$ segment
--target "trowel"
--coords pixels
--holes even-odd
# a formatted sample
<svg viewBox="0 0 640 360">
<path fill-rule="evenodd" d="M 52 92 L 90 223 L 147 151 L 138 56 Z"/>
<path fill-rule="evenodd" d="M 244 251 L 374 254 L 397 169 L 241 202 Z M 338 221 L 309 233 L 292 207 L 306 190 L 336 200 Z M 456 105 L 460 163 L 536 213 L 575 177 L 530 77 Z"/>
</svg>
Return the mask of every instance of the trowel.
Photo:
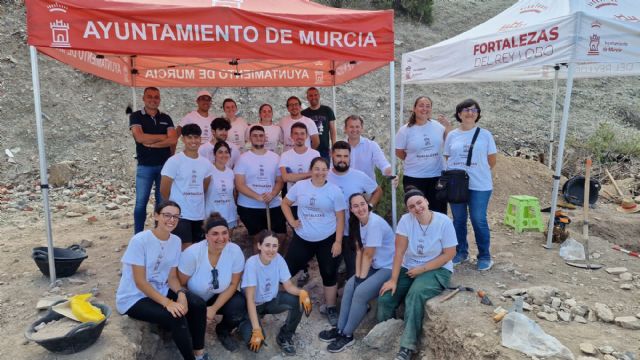
<svg viewBox="0 0 640 360">
<path fill-rule="evenodd" d="M 566 261 L 566 264 L 572 266 L 592 270 L 596 270 L 604 267 L 601 264 L 591 263 L 590 259 L 589 242 L 589 222 L 588 218 L 589 214 L 589 202 L 590 180 L 590 176 L 592 161 L 589 157 L 586 161 L 584 194 L 583 211 L 583 231 L 585 255 L 585 261 Z"/>
</svg>

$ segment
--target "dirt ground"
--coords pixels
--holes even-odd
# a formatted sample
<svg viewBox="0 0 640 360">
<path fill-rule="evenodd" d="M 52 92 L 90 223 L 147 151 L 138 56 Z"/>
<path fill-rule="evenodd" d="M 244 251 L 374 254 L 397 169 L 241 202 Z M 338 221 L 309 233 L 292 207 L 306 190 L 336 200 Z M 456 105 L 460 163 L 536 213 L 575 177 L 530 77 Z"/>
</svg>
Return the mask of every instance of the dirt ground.
<svg viewBox="0 0 640 360">
<path fill-rule="evenodd" d="M 131 205 L 109 212 L 96 202 L 88 200 L 83 203 L 90 212 L 80 217 L 65 217 L 65 210 L 53 213 L 55 246 L 63 247 L 89 240 L 92 244 L 87 249 L 88 257 L 71 280 L 63 278 L 54 293 L 66 296 L 98 289 L 97 299 L 111 306 L 114 311 L 99 341 L 87 350 L 71 356 L 55 356 L 36 344 L 26 342 L 22 332 L 40 316 L 35 309 L 36 301 L 49 293 L 49 280 L 41 274 L 30 257 L 32 247 L 46 245 L 44 223 L 40 215 L 27 211 L 4 213 L 0 228 L 0 280 L 0 330 L 6 336 L 0 337 L 0 348 L 18 351 L 0 354 L 0 358 L 23 359 L 173 359 L 178 355 L 172 342 L 152 327 L 118 315 L 114 306 L 115 290 L 119 282 L 120 258 L 131 236 Z M 590 251 L 600 255 L 596 261 L 608 267 L 626 267 L 633 277 L 631 290 L 622 290 L 617 276 L 606 273 L 604 269 L 592 271 L 566 266 L 558 254 L 558 245 L 552 251 L 542 247 L 543 235 L 536 232 L 517 233 L 501 223 L 508 195 L 521 193 L 538 196 L 543 207 L 548 206 L 550 171 L 540 164 L 526 159 L 499 157 L 495 191 L 488 219 L 492 228 L 492 251 L 496 265 L 490 272 L 478 273 L 473 264 L 467 263 L 457 267 L 452 283 L 486 290 L 495 305 L 510 308 L 512 300 L 501 295 L 505 290 L 543 285 L 557 288 L 562 299 L 572 298 L 592 308 L 597 302 L 607 304 L 617 316 L 640 314 L 640 260 L 610 249 L 613 243 L 633 242 L 637 247 L 640 230 L 640 214 L 620 214 L 613 204 L 599 203 L 591 212 Z M 494 307 L 480 305 L 476 296 L 470 293 L 462 293 L 445 303 L 430 305 L 430 320 L 425 322 L 423 359 L 523 359 L 528 357 L 500 345 L 500 325 L 490 320 Z M 610 345 L 618 351 L 640 353 L 640 331 L 624 329 L 613 324 L 596 321 L 581 324 L 574 322 L 551 322 L 536 318 L 534 313 L 524 312 L 531 318 L 537 321 L 546 332 L 556 337 L 579 356 L 579 343 L 588 342 L 597 346 Z M 312 268 L 312 280 L 306 287 L 311 293 L 315 307 L 311 316 L 302 320 L 295 339 L 300 358 L 328 359 L 391 358 L 394 353 L 382 353 L 367 347 L 361 340 L 341 354 L 329 354 L 316 335 L 329 325 L 318 311 L 321 300 L 321 288 L 316 268 Z M 260 359 L 279 358 L 280 352 L 273 338 L 284 316 L 268 316 L 265 320 L 268 346 L 256 357 Z M 211 331 L 206 338 L 207 350 L 217 358 L 241 359 L 255 356 L 245 349 L 233 354 L 224 351 Z M 574 237 L 581 241 L 581 209 L 567 211 L 573 222 L 569 229 Z M 359 341 L 375 324 L 373 310 L 355 335 Z M 87 217 L 95 215 L 97 222 L 88 223 Z M 475 247 L 471 239 L 472 258 Z M 242 238 L 241 231 L 233 237 Z"/>
</svg>

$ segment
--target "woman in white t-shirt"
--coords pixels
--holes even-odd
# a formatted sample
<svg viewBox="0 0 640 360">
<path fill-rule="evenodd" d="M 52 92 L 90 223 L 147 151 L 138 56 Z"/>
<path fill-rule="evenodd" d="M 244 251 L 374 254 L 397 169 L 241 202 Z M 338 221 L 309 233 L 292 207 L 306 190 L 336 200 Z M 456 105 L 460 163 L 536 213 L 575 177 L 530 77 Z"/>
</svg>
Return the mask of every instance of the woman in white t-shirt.
<svg viewBox="0 0 640 360">
<path fill-rule="evenodd" d="M 261 125 L 265 131 L 265 142 L 264 147 L 269 150 L 274 152 L 280 155 L 283 144 L 283 135 L 282 128 L 278 125 L 273 124 L 273 112 L 271 104 L 262 104 L 259 109 L 259 122 L 249 125 L 245 133 L 245 139 L 249 139 L 249 132 L 252 126 Z"/>
<path fill-rule="evenodd" d="M 229 123 L 231 127 L 228 132 L 228 136 L 227 141 L 232 142 L 244 153 L 245 147 L 245 133 L 248 125 L 245 119 L 241 117 L 237 116 L 238 109 L 235 101 L 231 98 L 227 98 L 223 100 L 222 108 L 224 112 L 224 117 Z"/>
<path fill-rule="evenodd" d="M 337 270 L 342 250 L 342 240 L 344 225 L 344 217 L 345 204 L 344 197 L 340 188 L 333 184 L 326 182 L 329 165 L 327 160 L 321 157 L 316 157 L 310 163 L 311 179 L 298 181 L 287 193 L 281 204 L 282 211 L 288 223 L 295 230 L 285 258 L 291 274 L 295 274 L 306 268 L 306 264 L 315 256 L 317 260 L 324 288 L 325 301 L 327 309 L 327 317 L 337 319 Z M 294 218 L 291 207 L 296 202 L 298 219 Z"/>
<path fill-rule="evenodd" d="M 397 308 L 403 300 L 405 305 L 404 320 L 404 329 L 400 343 L 400 350 L 395 357 L 400 360 L 408 360 L 417 349 L 417 345 L 422 329 L 425 301 L 438 295 L 449 286 L 449 281 L 453 271 L 452 259 L 455 255 L 456 235 L 452 222 L 446 215 L 430 210 L 428 201 L 422 192 L 411 187 L 404 195 L 405 206 L 409 212 L 401 217 L 396 229 L 395 252 L 391 278 L 381 286 L 378 302 L 377 321 L 382 322 L 394 317 Z"/>
<path fill-rule="evenodd" d="M 395 246 L 395 239 L 393 231 L 389 224 L 381 217 L 371 211 L 371 207 L 363 193 L 355 193 L 350 196 L 349 201 L 350 212 L 349 223 L 349 243 L 356 255 L 356 264 L 355 275 L 348 280 L 344 288 L 337 327 L 320 332 L 319 336 L 320 340 L 331 343 L 326 347 L 329 352 L 334 353 L 339 352 L 353 344 L 354 340 L 353 334 L 366 314 L 369 302 L 377 297 L 382 284 L 390 278 Z"/>
<path fill-rule="evenodd" d="M 479 128 L 476 124 L 481 119 L 481 110 L 479 104 L 471 98 L 457 104 L 455 118 L 461 125 L 449 134 L 445 143 L 444 153 L 448 169 L 465 169 L 469 176 L 469 203 L 450 204 L 453 220 L 458 242 L 457 253 L 453 260 L 454 265 L 468 260 L 467 222 L 470 217 L 478 250 L 477 261 L 477 270 L 482 271 L 489 270 L 493 265 L 490 252 L 490 231 L 487 219 L 487 211 L 493 188 L 492 179 L 492 170 L 496 163 L 497 149 L 493 136 L 488 130 Z M 479 133 L 473 147 L 470 167 L 466 166 L 470 145 L 477 129 Z"/>
<path fill-rule="evenodd" d="M 207 193 L 205 201 L 205 211 L 207 216 L 217 211 L 228 223 L 231 237 L 233 229 L 237 226 L 237 207 L 235 201 L 235 196 L 234 174 L 232 170 L 226 166 L 231 157 L 232 150 L 228 143 L 224 141 L 220 141 L 215 144 L 213 148 L 214 160 L 214 167 Z"/>
<path fill-rule="evenodd" d="M 180 257 L 181 239 L 170 233 L 176 226 L 180 217 L 180 206 L 172 201 L 164 201 L 155 208 L 154 215 L 156 225 L 154 229 L 141 232 L 133 236 L 122 258 L 122 275 L 116 294 L 116 308 L 122 314 L 138 320 L 158 324 L 172 333 L 172 337 L 179 351 L 184 359 L 210 359 L 204 351 L 205 324 L 202 320 L 206 314 L 204 301 L 196 295 L 181 287 L 176 270 Z"/>
<path fill-rule="evenodd" d="M 432 100 L 425 96 L 420 96 L 415 101 L 412 113 L 407 124 L 403 125 L 396 134 L 396 156 L 403 161 L 403 186 L 405 190 L 408 186 L 413 186 L 422 191 L 428 200 L 432 210 L 447 214 L 447 202 L 436 199 L 436 185 L 444 168 L 442 148 L 445 139 L 450 128 L 450 124 L 444 115 L 439 114 L 437 120 L 432 118 Z"/>
<path fill-rule="evenodd" d="M 258 254 L 251 257 L 246 261 L 242 282 L 242 287 L 245 293 L 249 318 L 239 326 L 239 332 L 251 351 L 258 352 L 264 341 L 265 336 L 259 318 L 267 314 L 277 314 L 288 311 L 288 315 L 276 338 L 277 343 L 285 354 L 291 356 L 297 354 L 293 341 L 293 336 L 302 316 L 302 310 L 308 317 L 312 309 L 312 305 L 308 292 L 298 288 L 291 283 L 291 275 L 284 259 L 278 252 L 279 240 L 273 233 L 264 229 L 258 237 Z M 279 291 L 279 284 L 282 284 L 284 291 Z"/>
<path fill-rule="evenodd" d="M 212 213 L 206 221 L 204 228 L 206 241 L 202 241 L 191 246 L 182 253 L 178 269 L 178 275 L 181 283 L 206 302 L 206 323 L 214 323 L 216 315 L 222 315 L 222 321 L 216 325 L 216 334 L 225 349 L 231 352 L 238 351 L 238 343 L 231 337 L 231 331 L 246 319 L 246 304 L 244 296 L 238 289 L 244 267 L 244 256 L 239 246 L 229 241 L 229 227 L 227 221 L 217 213 Z"/>
</svg>

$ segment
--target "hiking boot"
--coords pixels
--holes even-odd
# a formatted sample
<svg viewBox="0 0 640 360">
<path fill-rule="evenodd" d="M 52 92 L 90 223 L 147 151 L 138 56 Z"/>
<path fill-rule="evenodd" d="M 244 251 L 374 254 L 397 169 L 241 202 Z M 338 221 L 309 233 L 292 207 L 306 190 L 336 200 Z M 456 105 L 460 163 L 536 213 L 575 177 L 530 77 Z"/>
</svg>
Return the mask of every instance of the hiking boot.
<svg viewBox="0 0 640 360">
<path fill-rule="evenodd" d="M 230 352 L 234 352 L 238 351 L 239 347 L 239 345 L 237 341 L 229 334 L 217 334 L 217 336 L 222 345 L 226 350 Z"/>
<path fill-rule="evenodd" d="M 477 270 L 480 271 L 486 271 L 491 269 L 494 264 L 494 262 L 490 259 L 479 259 L 477 263 Z"/>
<path fill-rule="evenodd" d="M 299 276 L 297 280 L 297 287 L 299 288 L 303 288 L 308 282 L 310 278 L 310 276 L 308 270 L 309 269 L 305 269 Z"/>
<path fill-rule="evenodd" d="M 400 349 L 396 355 L 394 359 L 395 360 L 410 360 L 413 354 L 413 350 L 404 347 L 400 347 Z"/>
<path fill-rule="evenodd" d="M 348 347 L 354 344 L 355 341 L 353 336 L 348 337 L 344 335 L 339 335 L 336 339 L 327 346 L 327 351 L 331 353 L 337 353 L 342 351 Z"/>
<path fill-rule="evenodd" d="M 453 259 L 452 262 L 454 266 L 466 261 L 468 261 L 468 255 L 464 255 L 460 253 L 457 253 Z"/>
<path fill-rule="evenodd" d="M 332 328 L 328 330 L 324 330 L 319 333 L 319 339 L 324 342 L 328 342 L 329 343 L 334 341 L 340 334 L 339 330 L 335 327 Z"/>
<path fill-rule="evenodd" d="M 285 355 L 289 356 L 293 356 L 296 355 L 296 349 L 291 335 L 286 335 L 281 333 L 276 337 L 276 341 Z"/>
<path fill-rule="evenodd" d="M 326 309 L 326 316 L 330 325 L 334 327 L 338 326 L 337 325 L 338 319 L 338 314 L 336 306 L 327 306 Z"/>
</svg>

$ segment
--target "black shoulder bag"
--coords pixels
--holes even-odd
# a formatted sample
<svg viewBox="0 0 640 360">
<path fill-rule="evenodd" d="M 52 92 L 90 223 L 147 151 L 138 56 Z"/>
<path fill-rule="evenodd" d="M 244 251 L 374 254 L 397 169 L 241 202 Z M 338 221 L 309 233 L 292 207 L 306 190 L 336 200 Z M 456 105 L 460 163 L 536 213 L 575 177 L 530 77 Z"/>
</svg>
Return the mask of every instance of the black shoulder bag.
<svg viewBox="0 0 640 360">
<path fill-rule="evenodd" d="M 469 176 L 466 170 L 455 169 L 442 171 L 441 177 L 436 185 L 436 198 L 442 201 L 446 201 L 450 203 L 467 203 L 469 199 Z M 469 149 L 466 163 L 467 169 L 470 166 L 474 145 L 481 129 L 477 127 L 472 139 Z"/>
</svg>

